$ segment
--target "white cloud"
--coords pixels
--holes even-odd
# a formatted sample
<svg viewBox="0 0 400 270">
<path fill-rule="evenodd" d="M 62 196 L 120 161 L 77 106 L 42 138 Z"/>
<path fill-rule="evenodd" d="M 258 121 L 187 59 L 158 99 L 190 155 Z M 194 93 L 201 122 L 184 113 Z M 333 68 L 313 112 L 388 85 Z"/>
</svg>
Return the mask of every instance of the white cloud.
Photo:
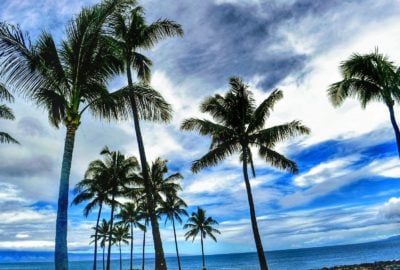
<svg viewBox="0 0 400 270">
<path fill-rule="evenodd" d="M 390 220 L 400 220 L 400 198 L 394 197 L 391 198 L 381 206 L 380 210 L 380 214 L 384 217 Z"/>
</svg>

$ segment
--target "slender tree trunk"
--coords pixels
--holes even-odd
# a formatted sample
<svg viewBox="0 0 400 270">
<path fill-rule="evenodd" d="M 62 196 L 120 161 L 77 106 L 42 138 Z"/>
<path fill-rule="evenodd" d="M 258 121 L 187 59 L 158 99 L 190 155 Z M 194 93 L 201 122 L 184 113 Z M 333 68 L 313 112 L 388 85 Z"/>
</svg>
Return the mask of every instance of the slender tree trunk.
<svg viewBox="0 0 400 270">
<path fill-rule="evenodd" d="M 109 230 L 110 228 L 109 235 L 108 251 L 107 258 L 107 270 L 110 270 L 111 251 L 112 241 L 112 237 L 113 221 L 114 217 L 115 201 L 115 194 L 113 194 L 112 197 L 111 214 L 110 221 L 110 225 Z"/>
<path fill-rule="evenodd" d="M 200 230 L 201 240 L 202 256 L 202 258 L 203 270 L 206 270 L 205 261 L 204 249 L 203 238 L 203 234 Z"/>
<path fill-rule="evenodd" d="M 181 266 L 179 254 L 177 241 L 176 232 L 175 226 L 174 217 L 172 217 L 172 221 L 173 227 L 174 235 L 176 250 L 178 265 L 178 269 L 181 270 Z"/>
<path fill-rule="evenodd" d="M 105 270 L 105 244 L 103 247 L 103 270 Z"/>
<path fill-rule="evenodd" d="M 131 221 L 131 242 L 130 257 L 130 270 L 133 270 L 133 224 Z"/>
<path fill-rule="evenodd" d="M 148 170 L 144 144 L 141 132 L 139 120 L 139 116 L 138 112 L 135 98 L 132 98 L 131 101 L 132 105 L 133 117 L 136 135 L 138 145 L 144 183 L 146 196 L 147 205 L 150 218 L 153 239 L 155 251 L 155 270 L 167 270 L 164 254 L 158 222 L 155 211 L 155 207 L 152 196 L 151 181 Z M 128 60 L 127 69 L 128 85 L 133 86 L 131 74 L 130 64 Z"/>
<path fill-rule="evenodd" d="M 261 270 L 268 270 L 268 268 L 263 248 L 261 240 L 259 233 L 256 217 L 255 209 L 252 194 L 251 188 L 248 175 L 247 166 L 247 157 L 248 155 L 246 146 L 243 146 L 243 172 L 246 188 L 248 199 L 250 211 L 251 220 L 253 233 L 255 241 L 258 256 Z"/>
<path fill-rule="evenodd" d="M 68 250 L 67 246 L 68 206 L 69 180 L 74 144 L 75 136 L 77 128 L 75 125 L 69 125 L 67 127 L 63 158 L 61 172 L 59 191 L 58 206 L 56 224 L 55 249 L 55 270 L 68 270 Z"/>
<path fill-rule="evenodd" d="M 97 219 L 95 230 L 95 242 L 94 253 L 94 257 L 93 270 L 96 270 L 97 268 L 97 251 L 98 229 L 99 222 L 101 214 L 102 208 L 102 204 L 101 202 L 98 214 Z"/>
<path fill-rule="evenodd" d="M 395 115 L 393 106 L 394 102 L 392 100 L 392 104 L 389 104 L 387 105 L 389 110 L 391 123 L 392 124 L 396 139 L 397 147 L 399 157 L 400 159 L 400 131 L 395 118 Z"/>
<path fill-rule="evenodd" d="M 144 232 L 143 239 L 142 254 L 142 270 L 144 270 L 145 264 L 145 247 L 146 233 L 146 229 Z"/>
<path fill-rule="evenodd" d="M 120 258 L 120 270 L 122 270 L 122 255 L 121 246 L 121 242 L 119 242 L 119 246 Z"/>
</svg>

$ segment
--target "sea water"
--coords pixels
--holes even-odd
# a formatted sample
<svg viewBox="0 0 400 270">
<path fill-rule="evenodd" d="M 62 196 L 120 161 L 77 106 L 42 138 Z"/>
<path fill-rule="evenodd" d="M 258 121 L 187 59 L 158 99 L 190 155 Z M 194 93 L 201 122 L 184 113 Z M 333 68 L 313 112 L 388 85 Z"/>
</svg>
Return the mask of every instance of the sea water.
<svg viewBox="0 0 400 270">
<path fill-rule="evenodd" d="M 339 265 L 355 264 L 369 262 L 391 260 L 400 260 L 400 241 L 384 241 L 370 243 L 327 247 L 323 247 L 303 249 L 296 249 L 266 252 L 268 263 L 271 270 L 306 270 Z M 259 269 L 257 257 L 257 253 L 242 253 L 238 254 L 233 254 L 211 255 L 206 256 L 206 265 L 208 270 L 244 270 Z M 0 263 L 0 270 L 54 270 L 53 263 L 49 262 L 31 262 L 27 263 Z M 200 270 L 202 266 L 202 260 L 201 256 L 181 256 L 181 264 L 183 270 Z M 69 261 L 69 270 L 91 270 L 93 266 L 91 261 Z M 173 257 L 166 257 L 168 269 L 177 269 L 177 260 Z M 154 259 L 150 258 L 146 260 L 146 269 L 154 269 Z M 134 269 L 141 269 L 141 259 L 135 257 L 134 262 Z M 119 261 L 114 259 L 112 263 L 111 269 L 119 269 Z M 123 262 L 123 269 L 129 269 L 129 260 L 124 259 Z M 102 262 L 98 261 L 98 269 L 102 269 Z M 7 254 L 9 261 L 12 261 L 12 254 Z M 72 259 L 79 259 L 76 255 Z M 0 262 L 7 261 L 3 258 Z M 5 254 L 0 252 L 1 257 Z"/>
</svg>

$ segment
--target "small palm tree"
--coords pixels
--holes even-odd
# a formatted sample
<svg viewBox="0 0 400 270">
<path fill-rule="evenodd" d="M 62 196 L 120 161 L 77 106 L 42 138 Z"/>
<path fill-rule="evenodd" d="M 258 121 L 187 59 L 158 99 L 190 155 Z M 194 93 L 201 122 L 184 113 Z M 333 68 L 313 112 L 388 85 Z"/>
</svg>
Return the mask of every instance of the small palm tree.
<svg viewBox="0 0 400 270">
<path fill-rule="evenodd" d="M 103 205 L 106 204 L 110 205 L 111 203 L 108 197 L 108 194 L 110 190 L 110 182 L 109 175 L 105 171 L 103 165 L 104 165 L 100 160 L 95 160 L 89 164 L 89 166 L 85 174 L 85 179 L 81 180 L 75 187 L 76 196 L 72 202 L 73 206 L 79 204 L 85 201 L 90 201 L 83 210 L 84 216 L 87 217 L 94 208 L 99 207 L 95 229 L 94 242 L 95 243 L 94 250 L 94 258 L 93 269 L 96 270 L 97 260 L 97 228 L 99 228 L 99 223 L 102 211 Z"/>
<path fill-rule="evenodd" d="M 130 225 L 130 237 L 131 235 L 130 244 L 130 269 L 132 270 L 133 268 L 133 239 L 134 241 L 133 234 L 133 227 L 138 228 L 143 231 L 146 229 L 144 225 L 139 222 L 142 218 L 142 213 L 139 208 L 137 203 L 129 202 L 122 206 L 118 215 L 116 215 L 117 218 L 122 219 L 122 223 L 125 223 Z"/>
<path fill-rule="evenodd" d="M 113 243 L 118 245 L 119 249 L 120 257 L 120 270 L 122 270 L 122 252 L 121 247 L 122 243 L 127 244 L 129 244 L 130 235 L 129 232 L 129 226 L 130 225 L 121 223 L 117 225 L 112 229 L 112 239 Z"/>
<path fill-rule="evenodd" d="M 298 121 L 294 121 L 280 125 L 268 128 L 264 128 L 265 123 L 272 111 L 275 103 L 284 97 L 280 90 L 274 90 L 257 108 L 252 93 L 239 77 L 234 77 L 230 79 L 230 90 L 223 96 L 218 94 L 208 98 L 201 104 L 201 111 L 209 114 L 214 118 L 215 122 L 207 120 L 191 118 L 184 121 L 181 127 L 184 130 L 196 130 L 202 135 L 206 135 L 211 136 L 212 140 L 209 152 L 198 160 L 194 161 L 191 170 L 196 173 L 202 169 L 209 166 L 214 166 L 227 157 L 235 153 L 239 153 L 242 164 L 244 180 L 249 204 L 252 227 L 261 270 L 267 270 L 268 268 L 257 224 L 255 209 L 248 173 L 248 165 L 250 165 L 254 178 L 255 172 L 251 147 L 256 147 L 259 151 L 259 155 L 268 163 L 275 167 L 297 173 L 298 169 L 296 163 L 290 160 L 273 149 L 277 143 L 297 135 L 307 134 L 311 131 Z"/>
<path fill-rule="evenodd" d="M 334 106 L 340 106 L 347 97 L 356 97 L 360 102 L 363 109 L 372 101 L 376 101 L 384 103 L 388 108 L 390 119 L 395 135 L 398 153 L 400 159 L 400 131 L 395 118 L 394 107 L 395 101 L 400 103 L 400 67 L 396 73 L 396 68 L 393 63 L 376 49 L 373 53 L 363 55 L 359 54 L 354 54 L 347 60 L 341 63 L 340 68 L 343 78 L 344 79 L 331 85 L 328 91 L 329 98 Z"/>
<path fill-rule="evenodd" d="M 177 238 L 176 235 L 175 220 L 177 220 L 181 225 L 182 221 L 181 215 L 185 215 L 183 216 L 188 216 L 188 212 L 184 209 L 188 206 L 187 205 L 182 199 L 173 194 L 167 194 L 166 199 L 166 200 L 161 201 L 158 211 L 159 212 L 163 215 L 167 216 L 166 217 L 165 224 L 169 220 L 172 222 L 175 242 L 178 265 L 179 270 L 181 270 L 181 266 L 178 248 Z"/>
<path fill-rule="evenodd" d="M 203 240 L 208 236 L 216 242 L 217 240 L 214 234 L 216 233 L 220 234 L 220 231 L 214 228 L 213 226 L 218 225 L 218 222 L 211 217 L 206 217 L 206 211 L 203 209 L 198 207 L 197 212 L 193 212 L 187 223 L 182 227 L 189 230 L 185 234 L 186 241 L 191 238 L 193 242 L 199 233 L 200 233 L 201 240 L 202 256 L 203 270 L 206 270 L 205 264 L 204 247 Z"/>
<path fill-rule="evenodd" d="M 0 119 L 13 120 L 15 119 L 14 115 L 11 109 L 4 104 L 0 105 Z M 9 102 L 13 102 L 14 98 L 13 97 L 7 90 L 3 84 L 0 84 L 0 100 L 4 100 Z M 14 143 L 19 144 L 19 142 L 12 137 L 12 136 L 5 132 L 0 132 L 0 143 Z"/>
<path fill-rule="evenodd" d="M 102 254 L 103 270 L 105 270 L 105 250 L 106 244 L 108 240 L 110 228 L 110 223 L 105 219 L 103 219 L 102 222 L 92 229 L 96 230 L 94 235 L 90 235 L 92 236 L 90 237 L 95 239 L 90 243 L 95 242 L 96 242 L 100 240 L 100 246 L 102 249 Z"/>
<path fill-rule="evenodd" d="M 134 87 L 132 76 L 132 69 L 137 70 L 138 77 L 143 83 L 148 83 L 150 79 L 150 72 L 151 60 L 137 51 L 141 49 L 148 49 L 152 47 L 159 41 L 167 37 L 181 35 L 183 34 L 181 26 L 170 20 L 159 20 L 149 25 L 145 21 L 143 9 L 139 7 L 118 13 L 114 16 L 110 25 L 113 32 L 113 36 L 115 43 L 119 49 L 122 60 L 125 64 L 128 86 L 123 90 L 131 95 L 130 106 L 134 122 L 136 137 L 140 154 L 140 158 L 143 174 L 145 180 L 144 185 L 148 202 L 149 212 L 155 251 L 155 265 L 158 270 L 165 270 L 166 266 L 163 248 L 157 218 L 155 212 L 155 208 L 151 199 L 151 184 L 150 177 L 147 170 L 147 163 L 145 150 L 139 122 L 140 118 L 151 121 L 152 115 L 140 110 L 140 103 L 136 96 L 138 92 Z M 160 94 L 155 91 L 147 91 L 147 96 L 151 97 L 153 101 L 158 101 L 158 107 L 162 113 L 159 115 L 158 120 L 167 121 L 171 118 L 170 111 L 170 106 L 165 102 Z"/>
</svg>

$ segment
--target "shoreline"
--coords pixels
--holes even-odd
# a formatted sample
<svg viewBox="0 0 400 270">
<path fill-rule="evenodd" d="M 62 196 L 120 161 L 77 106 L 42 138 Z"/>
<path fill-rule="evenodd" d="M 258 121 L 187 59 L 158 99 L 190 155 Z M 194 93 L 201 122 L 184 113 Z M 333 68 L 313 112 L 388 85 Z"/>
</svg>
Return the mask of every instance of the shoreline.
<svg viewBox="0 0 400 270">
<path fill-rule="evenodd" d="M 319 269 L 322 270 L 400 270 L 400 260 L 395 260 L 391 261 L 379 261 L 371 263 L 366 263 L 350 265 L 342 265 L 331 267 L 326 267 Z"/>
</svg>

